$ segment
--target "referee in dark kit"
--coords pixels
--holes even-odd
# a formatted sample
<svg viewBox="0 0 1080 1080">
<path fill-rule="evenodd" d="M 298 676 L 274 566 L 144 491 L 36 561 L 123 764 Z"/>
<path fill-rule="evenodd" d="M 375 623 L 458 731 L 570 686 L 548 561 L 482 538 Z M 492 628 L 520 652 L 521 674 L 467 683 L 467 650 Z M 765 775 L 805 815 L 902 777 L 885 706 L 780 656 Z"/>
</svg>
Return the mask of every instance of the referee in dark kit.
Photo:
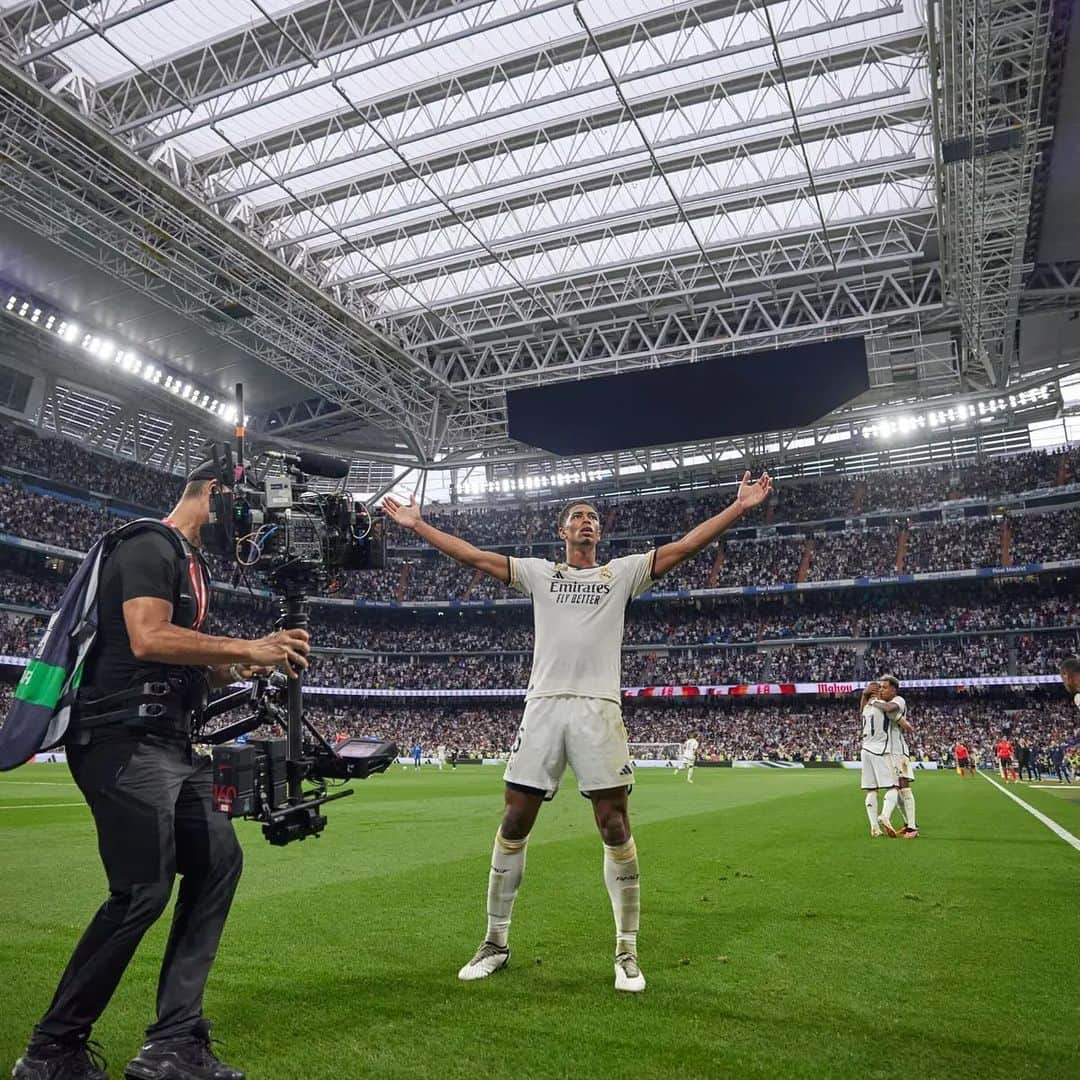
<svg viewBox="0 0 1080 1080">
<path fill-rule="evenodd" d="M 146 1041 L 123 1075 L 130 1080 L 243 1080 L 243 1074 L 219 1061 L 211 1050 L 210 1025 L 202 1015 L 203 992 L 242 869 L 242 853 L 229 818 L 213 809 L 211 759 L 193 752 L 191 737 L 209 690 L 276 666 L 293 675 L 307 666 L 308 636 L 304 630 L 282 630 L 253 641 L 203 634 L 210 599 L 209 574 L 199 551 L 200 528 L 209 521 L 210 498 L 219 481 L 212 461 L 191 472 L 179 503 L 163 524 L 137 527 L 105 558 L 98 593 L 98 634 L 90 653 L 66 742 L 69 768 L 94 817 L 110 893 L 78 943 L 48 1009 L 12 1074 L 14 1080 L 107 1080 L 103 1060 L 89 1041 L 91 1029 L 109 1002 L 142 937 L 168 905 L 176 875 L 182 876 L 157 988 L 156 1019 L 147 1030 Z"/>
</svg>

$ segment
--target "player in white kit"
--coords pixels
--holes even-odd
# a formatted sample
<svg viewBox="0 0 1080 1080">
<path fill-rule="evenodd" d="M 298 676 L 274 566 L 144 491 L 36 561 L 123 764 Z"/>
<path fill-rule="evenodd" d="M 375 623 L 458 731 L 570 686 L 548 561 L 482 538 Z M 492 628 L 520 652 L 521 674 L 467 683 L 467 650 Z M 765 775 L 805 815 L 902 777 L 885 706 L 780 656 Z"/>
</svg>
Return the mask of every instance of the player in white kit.
<svg viewBox="0 0 1080 1080">
<path fill-rule="evenodd" d="M 523 719 L 505 770 L 504 812 L 495 840 L 487 892 L 487 932 L 480 948 L 458 974 L 465 981 L 487 977 L 508 965 L 508 936 L 513 904 L 523 876 L 527 841 L 542 804 L 556 794 L 567 764 L 574 770 L 580 792 L 589 798 L 604 847 L 604 877 L 616 924 L 615 988 L 636 993 L 646 988 L 637 957 L 640 899 L 638 859 L 629 821 L 628 798 L 634 777 L 621 712 L 621 648 L 626 607 L 657 579 L 713 542 L 748 511 L 764 502 L 772 488 L 767 473 L 754 483 L 746 472 L 733 504 L 677 540 L 648 552 L 620 557 L 599 566 L 596 555 L 602 529 L 598 510 L 586 500 L 569 504 L 558 516 L 558 536 L 566 543 L 563 563 L 534 558 L 519 559 L 484 550 L 425 523 L 413 498 L 407 506 L 389 495 L 382 504 L 391 519 L 459 562 L 483 571 L 533 598 L 535 645 Z"/>
<path fill-rule="evenodd" d="M 442 772 L 446 759 L 446 746 L 441 744 L 437 746 L 435 758 L 438 769 Z"/>
<path fill-rule="evenodd" d="M 680 752 L 680 762 L 676 764 L 676 773 L 682 768 L 686 767 L 688 771 L 687 782 L 692 784 L 694 768 L 696 761 L 697 751 L 700 744 L 695 733 L 682 744 Z"/>
<path fill-rule="evenodd" d="M 906 824 L 902 834 L 906 838 L 918 837 L 915 821 L 914 795 L 909 786 L 915 780 L 905 736 L 913 729 L 906 717 L 906 702 L 899 694 L 899 683 L 894 676 L 885 675 L 868 685 L 862 696 L 862 788 L 866 791 L 865 802 L 872 835 L 876 837 L 883 831 L 892 838 L 899 835 L 891 823 L 891 816 L 900 803 Z M 886 791 L 881 811 L 877 811 L 877 791 L 880 787 Z"/>
</svg>

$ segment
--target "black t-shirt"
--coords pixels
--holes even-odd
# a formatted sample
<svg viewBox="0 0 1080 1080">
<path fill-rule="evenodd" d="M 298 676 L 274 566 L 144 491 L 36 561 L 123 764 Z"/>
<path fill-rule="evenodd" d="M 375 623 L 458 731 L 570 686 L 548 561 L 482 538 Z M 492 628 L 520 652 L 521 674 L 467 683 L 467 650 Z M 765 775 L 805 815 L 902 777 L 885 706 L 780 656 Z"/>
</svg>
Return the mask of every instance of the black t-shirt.
<svg viewBox="0 0 1080 1080">
<path fill-rule="evenodd" d="M 122 541 L 107 558 L 102 569 L 98 598 L 98 635 L 87 660 L 83 686 L 103 695 L 129 687 L 205 670 L 138 660 L 132 652 L 123 613 L 123 603 L 141 597 L 159 598 L 174 605 L 173 622 L 186 628 L 199 628 L 205 620 L 209 591 L 205 569 L 197 555 L 183 562 L 168 538 L 157 531 L 149 529 Z"/>
</svg>

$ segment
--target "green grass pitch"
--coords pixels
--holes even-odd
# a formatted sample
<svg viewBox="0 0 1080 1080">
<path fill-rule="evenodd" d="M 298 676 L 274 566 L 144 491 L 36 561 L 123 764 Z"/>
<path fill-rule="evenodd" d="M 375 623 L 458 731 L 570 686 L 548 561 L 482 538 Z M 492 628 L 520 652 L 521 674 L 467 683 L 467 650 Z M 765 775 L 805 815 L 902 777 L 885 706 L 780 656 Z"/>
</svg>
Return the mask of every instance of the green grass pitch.
<svg viewBox="0 0 1080 1080">
<path fill-rule="evenodd" d="M 600 847 L 588 806 L 569 785 L 540 816 L 514 916 L 511 968 L 482 983 L 459 985 L 455 973 L 481 939 L 488 858 L 501 804 L 501 774 L 492 767 L 416 773 L 395 767 L 391 774 L 356 785 L 356 795 L 329 808 L 330 826 L 320 840 L 271 849 L 253 824 L 238 823 L 247 865 L 205 1001 L 227 1059 L 256 1080 L 318 1080 L 347 1077 L 716 1077 L 1080 1076 L 1080 975 L 1076 939 L 1080 854 L 984 780 L 923 773 L 916 786 L 922 838 L 915 842 L 869 840 L 856 773 L 830 770 L 753 771 L 699 768 L 693 787 L 667 770 L 641 770 L 631 804 L 642 863 L 644 996 L 617 996 L 613 990 L 611 913 L 602 880 Z M 63 766 L 34 766 L 0 778 L 0 1076 L 17 1057 L 80 931 L 105 893 L 91 821 Z M 146 939 L 96 1033 L 118 1078 L 149 1021 L 166 919 Z M 1080 834 L 1080 791 L 1037 790 L 1018 784 L 1014 791 L 1074 833 Z"/>
</svg>

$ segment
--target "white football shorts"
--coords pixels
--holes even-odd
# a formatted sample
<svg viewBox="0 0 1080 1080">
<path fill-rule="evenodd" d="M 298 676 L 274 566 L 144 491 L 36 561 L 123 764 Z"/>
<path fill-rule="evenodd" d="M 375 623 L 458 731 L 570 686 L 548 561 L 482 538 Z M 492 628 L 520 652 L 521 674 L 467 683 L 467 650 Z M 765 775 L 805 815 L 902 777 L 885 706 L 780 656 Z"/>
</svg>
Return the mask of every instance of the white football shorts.
<svg viewBox="0 0 1080 1080">
<path fill-rule="evenodd" d="M 574 772 L 579 790 L 584 793 L 632 785 L 634 776 L 620 704 L 609 700 L 568 695 L 536 698 L 526 703 L 522 721 L 504 773 L 504 782 L 543 791 L 547 799 L 554 798 L 568 763 Z"/>
<path fill-rule="evenodd" d="M 910 757 L 905 754 L 895 754 L 890 756 L 892 757 L 898 778 L 905 779 L 914 783 L 915 778 L 915 774 Z"/>
<path fill-rule="evenodd" d="M 899 755 L 885 754 L 874 754 L 864 748 L 861 753 L 861 762 L 862 766 L 861 785 L 863 789 L 891 788 L 897 786 L 899 775 L 897 764 Z"/>
</svg>

